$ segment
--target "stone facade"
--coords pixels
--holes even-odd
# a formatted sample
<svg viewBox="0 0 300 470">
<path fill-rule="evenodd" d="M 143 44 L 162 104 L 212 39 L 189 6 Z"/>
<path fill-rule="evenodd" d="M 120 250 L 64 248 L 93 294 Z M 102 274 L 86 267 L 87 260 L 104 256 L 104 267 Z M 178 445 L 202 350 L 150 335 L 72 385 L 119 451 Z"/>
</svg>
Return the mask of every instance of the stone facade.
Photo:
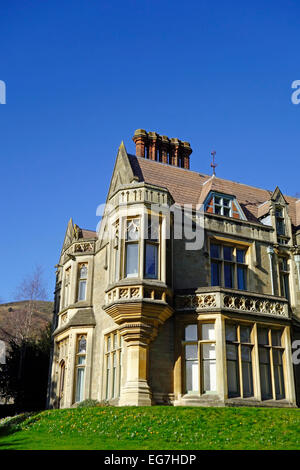
<svg viewBox="0 0 300 470">
<path fill-rule="evenodd" d="M 123 142 L 119 149 L 107 198 L 106 207 L 98 233 L 80 228 L 69 221 L 56 273 L 55 312 L 53 335 L 53 351 L 48 398 L 49 407 L 70 407 L 85 399 L 106 400 L 115 405 L 145 405 L 160 404 L 206 406 L 296 406 L 299 400 L 300 382 L 296 351 L 292 351 L 300 335 L 300 200 L 282 195 L 278 187 L 272 192 L 196 173 L 189 169 L 191 149 L 189 143 L 139 129 L 133 136 L 138 155 L 128 155 Z M 178 237 L 176 230 L 189 219 L 194 230 L 200 229 L 202 236 L 200 245 L 187 250 L 189 240 L 184 231 Z M 175 211 L 187 210 L 179 223 Z"/>
</svg>

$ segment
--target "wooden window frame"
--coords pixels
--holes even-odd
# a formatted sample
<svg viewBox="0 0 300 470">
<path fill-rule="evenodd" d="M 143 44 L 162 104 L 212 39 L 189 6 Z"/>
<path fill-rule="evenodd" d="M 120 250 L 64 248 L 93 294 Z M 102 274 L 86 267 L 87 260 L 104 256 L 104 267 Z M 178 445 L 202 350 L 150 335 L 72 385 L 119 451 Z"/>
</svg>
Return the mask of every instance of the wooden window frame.
<svg viewBox="0 0 300 470">
<path fill-rule="evenodd" d="M 82 399 L 84 400 L 84 393 L 86 377 L 86 370 L 87 348 L 87 336 L 86 332 L 81 334 L 77 334 L 76 339 L 76 347 L 75 364 L 74 385 L 74 403 L 79 403 L 76 400 L 77 383 L 78 379 L 78 372 L 79 368 L 84 370 L 83 379 L 83 395 Z M 84 338 L 86 342 L 86 348 L 84 353 L 80 352 L 79 350 L 80 342 L 82 338 Z M 79 361 L 80 358 L 84 358 L 84 363 L 80 364 Z"/>
<path fill-rule="evenodd" d="M 247 256 L 248 246 L 237 245 L 213 240 L 214 239 L 210 239 L 209 247 L 209 251 L 210 265 L 212 268 L 212 263 L 216 263 L 219 267 L 219 279 L 220 283 L 219 287 L 234 289 L 243 291 L 247 291 L 248 285 L 249 264 L 245 262 L 243 263 L 237 261 L 237 250 L 244 250 L 245 261 Z M 232 287 L 225 287 L 225 265 L 231 265 L 232 271 L 233 273 L 232 278 Z M 244 275 L 245 289 L 239 289 L 238 284 L 238 268 L 242 268 L 245 272 Z M 215 245 L 219 247 L 219 253 L 220 257 L 216 258 L 211 256 L 211 245 Z M 228 247 L 232 249 L 232 259 L 228 260 L 224 258 L 224 247 Z M 212 286 L 212 281 L 211 268 L 210 270 L 210 284 L 213 288 L 218 286 Z"/>
<path fill-rule="evenodd" d="M 226 344 L 233 345 L 237 347 L 237 357 L 238 371 L 239 391 L 239 395 L 235 395 L 229 398 L 242 398 L 240 399 L 249 398 L 253 398 L 255 395 L 254 381 L 255 369 L 255 347 L 254 324 L 248 323 L 227 321 L 225 323 L 225 332 Z M 252 386 L 253 391 L 251 396 L 244 396 L 243 378 L 242 359 L 242 347 L 244 346 L 251 348 Z M 226 335 L 226 326 L 232 326 L 236 327 L 236 340 L 227 340 Z M 241 340 L 241 327 L 245 327 L 250 328 L 250 342 L 245 342 Z M 227 349 L 226 347 L 226 375 L 227 373 Z M 229 390 L 227 390 L 228 394 L 229 397 Z M 227 382 L 228 380 L 228 374 L 227 376 Z"/>
<path fill-rule="evenodd" d="M 267 330 L 268 344 L 266 345 L 259 344 L 259 341 L 257 337 L 258 345 L 257 343 L 258 348 L 265 348 L 269 353 L 270 366 L 271 380 L 272 398 L 269 398 L 269 400 L 279 401 L 281 400 L 285 400 L 287 395 L 287 387 L 285 367 L 285 361 L 286 349 L 284 345 L 282 344 L 283 342 L 284 327 L 277 327 L 257 324 L 257 331 L 259 328 Z M 279 398 L 276 397 L 275 375 L 274 366 L 274 358 L 273 351 L 279 350 L 282 354 L 282 368 L 283 380 L 284 396 Z M 281 332 L 281 345 L 279 346 L 272 344 L 272 332 L 279 331 Z M 268 399 L 267 397 L 266 399 L 261 399 L 266 402 Z M 259 361 L 259 369 L 260 367 L 260 359 Z"/>
<path fill-rule="evenodd" d="M 181 342 L 181 356 L 183 359 L 182 364 L 183 362 L 182 386 L 183 384 L 182 390 L 184 395 L 194 395 L 199 396 L 209 394 L 217 394 L 217 390 L 215 391 L 204 391 L 204 380 L 203 373 L 204 375 L 203 359 L 202 344 L 214 344 L 216 352 L 216 341 L 215 320 L 202 320 L 204 321 L 184 323 L 183 326 L 182 335 L 184 338 Z M 185 349 L 186 345 L 197 345 L 197 354 L 198 376 L 198 391 L 187 391 L 186 376 L 186 358 Z M 214 325 L 215 339 L 211 340 L 202 340 L 202 325 L 210 324 Z M 197 340 L 190 341 L 185 339 L 185 328 L 192 325 L 197 325 Z M 216 381 L 217 379 L 217 372 L 216 374 Z"/>
<path fill-rule="evenodd" d="M 104 377 L 104 395 L 106 400 L 116 399 L 120 398 L 121 386 L 122 374 L 123 344 L 123 340 L 118 330 L 115 330 L 105 335 L 104 340 L 104 368 L 105 372 Z M 113 374 L 114 366 L 114 357 L 116 357 L 116 375 L 114 380 Z M 110 348 L 107 347 L 110 342 Z M 107 368 L 110 363 L 110 369 Z M 117 343 L 114 342 L 116 338 Z M 108 375 L 108 369 L 110 372 Z"/>
</svg>

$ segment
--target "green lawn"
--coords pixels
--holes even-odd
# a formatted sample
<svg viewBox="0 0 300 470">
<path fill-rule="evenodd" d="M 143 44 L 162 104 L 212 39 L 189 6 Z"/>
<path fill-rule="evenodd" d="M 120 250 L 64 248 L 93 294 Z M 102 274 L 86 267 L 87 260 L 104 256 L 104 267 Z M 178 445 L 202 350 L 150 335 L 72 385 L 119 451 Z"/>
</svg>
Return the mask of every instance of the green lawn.
<svg viewBox="0 0 300 470">
<path fill-rule="evenodd" d="M 157 450 L 239 449 L 300 449 L 300 409 L 230 408 L 165 407 L 97 407 L 44 411 L 15 424 L 0 424 L 0 449 L 81 449 L 90 450 L 94 449 L 117 450 L 136 449 Z"/>
</svg>

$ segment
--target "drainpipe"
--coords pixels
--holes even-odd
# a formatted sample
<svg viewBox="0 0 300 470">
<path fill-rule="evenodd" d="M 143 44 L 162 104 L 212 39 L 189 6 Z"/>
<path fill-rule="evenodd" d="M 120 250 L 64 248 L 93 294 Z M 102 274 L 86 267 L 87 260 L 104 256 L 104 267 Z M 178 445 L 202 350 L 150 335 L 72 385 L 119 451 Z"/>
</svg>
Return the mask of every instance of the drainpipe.
<svg viewBox="0 0 300 470">
<path fill-rule="evenodd" d="M 295 253 L 294 258 L 296 264 L 298 277 L 298 283 L 299 289 L 300 291 L 300 254 L 296 254 Z"/>
<path fill-rule="evenodd" d="M 273 260 L 274 250 L 272 246 L 268 246 L 267 251 L 267 252 L 269 256 L 270 268 L 271 281 L 272 291 L 272 295 L 274 295 L 274 281 L 273 264 Z"/>
</svg>

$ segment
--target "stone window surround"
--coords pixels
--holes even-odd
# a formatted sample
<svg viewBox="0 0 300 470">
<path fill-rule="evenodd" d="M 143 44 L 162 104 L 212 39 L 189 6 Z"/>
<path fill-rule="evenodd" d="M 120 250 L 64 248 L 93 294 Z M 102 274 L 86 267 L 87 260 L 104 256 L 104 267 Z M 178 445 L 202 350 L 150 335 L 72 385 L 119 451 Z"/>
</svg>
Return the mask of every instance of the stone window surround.
<svg viewBox="0 0 300 470">
<path fill-rule="evenodd" d="M 90 305 L 92 298 L 92 291 L 93 269 L 94 259 L 93 255 L 79 255 L 75 260 L 71 259 L 63 266 L 62 271 L 62 296 L 61 294 L 59 313 L 70 308 L 76 304 L 85 305 Z M 80 265 L 85 264 L 87 265 L 87 268 L 86 299 L 82 301 L 78 301 L 78 286 Z M 70 268 L 69 298 L 68 305 L 65 305 L 65 289 L 66 271 Z"/>
<path fill-rule="evenodd" d="M 232 239 L 226 239 L 221 237 L 217 237 L 210 236 L 208 239 L 208 250 L 210 262 L 211 267 L 211 261 L 216 259 L 211 258 L 211 254 L 210 249 L 211 245 L 217 245 L 221 247 L 222 250 L 224 246 L 232 247 L 233 251 L 237 249 L 245 250 L 245 258 L 244 263 L 238 263 L 235 256 L 234 254 L 231 263 L 234 267 L 233 278 L 233 288 L 237 289 L 238 282 L 237 277 L 237 268 L 239 264 L 246 268 L 246 274 L 245 278 L 246 282 L 246 290 L 249 290 L 249 268 L 251 268 L 251 252 L 250 247 L 252 246 L 248 243 Z M 220 287 L 225 287 L 224 276 L 224 263 L 227 261 L 220 257 L 219 262 L 222 267 L 220 270 Z M 210 272 L 210 285 L 212 285 L 211 270 Z"/>
<path fill-rule="evenodd" d="M 104 355 L 103 362 L 103 375 L 102 373 L 103 380 L 102 384 L 103 388 L 102 396 L 107 400 L 115 399 L 119 399 L 120 397 L 122 374 L 122 370 L 120 369 L 124 364 L 124 347 L 122 339 L 120 335 L 119 330 L 115 328 L 104 334 L 103 339 L 103 351 Z M 113 362 L 114 354 L 116 354 L 116 382 L 114 385 L 112 376 L 113 366 Z M 108 360 L 110 360 L 110 374 L 109 383 L 107 383 L 107 378 Z M 115 348 L 114 342 L 114 338 L 117 334 L 117 345 Z M 108 338 L 110 338 L 110 348 L 108 351 Z M 117 393 L 113 395 L 113 388 L 114 386 Z"/>
<path fill-rule="evenodd" d="M 119 232 L 121 235 L 119 238 L 118 254 L 119 258 L 119 275 L 117 280 L 115 277 L 115 255 L 116 249 L 114 245 L 114 238 L 110 244 L 110 261 L 109 265 L 112 267 L 109 274 L 110 284 L 113 284 L 130 278 L 125 277 L 125 247 L 126 239 L 125 235 L 126 225 L 126 221 L 136 218 L 140 218 L 140 233 L 144 234 L 146 215 L 150 221 L 150 212 L 143 206 L 135 207 L 128 209 L 126 213 L 122 213 L 122 211 L 111 216 L 110 224 L 114 227 L 119 223 Z M 160 238 L 158 250 L 158 277 L 157 281 L 166 282 L 166 216 L 163 214 L 158 214 L 160 226 Z M 145 252 L 145 239 L 141 236 L 139 240 L 139 249 L 138 274 L 137 279 L 147 279 L 144 274 Z M 133 277 L 129 279 L 135 279 Z"/>
</svg>

